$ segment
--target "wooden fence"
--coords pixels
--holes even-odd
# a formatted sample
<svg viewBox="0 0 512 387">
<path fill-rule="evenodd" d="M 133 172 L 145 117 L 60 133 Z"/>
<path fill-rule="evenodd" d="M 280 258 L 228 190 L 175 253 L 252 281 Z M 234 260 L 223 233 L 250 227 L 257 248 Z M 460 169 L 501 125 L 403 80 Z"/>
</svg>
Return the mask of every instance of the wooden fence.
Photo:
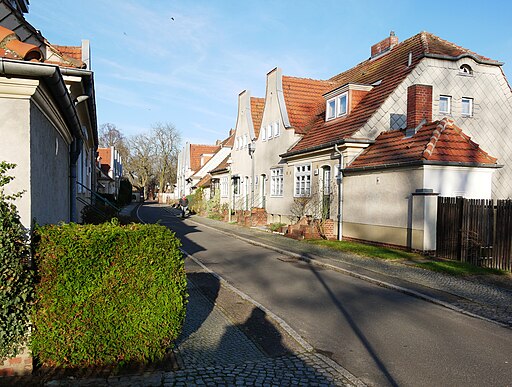
<svg viewBox="0 0 512 387">
<path fill-rule="evenodd" d="M 438 202 L 437 231 L 436 235 L 437 243 L 436 255 L 442 257 L 469 263 L 480 266 L 512 271 L 512 200 L 498 200 L 496 206 L 492 200 L 468 199 L 448 197 L 439 197 Z"/>
</svg>

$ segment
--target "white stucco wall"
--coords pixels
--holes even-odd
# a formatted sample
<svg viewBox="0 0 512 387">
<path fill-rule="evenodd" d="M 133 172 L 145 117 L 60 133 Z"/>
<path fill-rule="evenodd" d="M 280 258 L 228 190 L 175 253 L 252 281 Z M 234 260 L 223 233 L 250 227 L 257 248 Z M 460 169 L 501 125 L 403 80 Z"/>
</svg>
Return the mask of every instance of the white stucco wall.
<svg viewBox="0 0 512 387">
<path fill-rule="evenodd" d="M 30 162 L 29 143 L 30 139 L 29 118 L 30 103 L 28 99 L 15 99 L 4 97 L 0 97 L 0 161 L 5 161 L 9 163 L 13 163 L 17 165 L 15 169 L 8 172 L 11 176 L 15 176 L 15 179 L 5 187 L 5 191 L 10 194 L 22 191 L 26 191 L 22 197 L 16 201 L 17 208 L 24 226 L 29 228 L 31 223 L 31 207 Z"/>
<path fill-rule="evenodd" d="M 260 178 L 253 179 L 259 183 L 254 185 L 254 199 L 252 197 L 253 162 L 249 154 L 248 147 L 250 143 L 254 140 L 254 130 L 252 117 L 251 104 L 250 100 L 251 96 L 249 91 L 244 91 L 239 95 L 238 104 L 238 112 L 235 130 L 235 142 L 231 152 L 232 164 L 232 174 L 241 178 L 243 182 L 241 184 L 242 192 L 236 197 L 235 204 L 237 209 L 247 209 L 251 208 L 251 202 L 254 201 L 254 207 L 261 207 Z M 254 163 L 259 158 L 255 153 Z M 256 170 L 255 163 L 254 166 L 254 173 L 257 177 Z M 245 138 L 247 143 L 245 146 L 243 140 Z"/>
<path fill-rule="evenodd" d="M 262 140 L 262 129 L 256 142 L 255 161 L 255 175 L 259 177 L 259 183 L 261 180 L 261 176 L 264 175 L 268 178 L 265 184 L 266 210 L 269 215 L 274 214 L 286 215 L 290 213 L 290 208 L 293 202 L 293 169 L 286 165 L 279 155 L 284 153 L 294 144 L 299 140 L 300 136 L 296 134 L 292 128 L 286 128 L 284 124 L 289 121 L 284 107 L 280 105 L 278 94 L 281 87 L 282 89 L 282 76 L 280 68 L 268 73 L 264 110 L 262 120 L 262 128 L 277 122 L 280 128 L 280 135 L 271 139 Z M 282 197 L 274 197 L 270 195 L 270 179 L 271 169 L 276 167 L 283 167 L 284 191 Z M 287 218 L 281 220 L 287 223 Z M 255 189 L 259 192 L 260 186 Z"/>
<path fill-rule="evenodd" d="M 495 169 L 487 168 L 468 168 L 453 166 L 426 166 L 409 169 L 386 170 L 362 172 L 345 176 L 343 182 L 343 236 L 404 246 L 410 246 L 415 243 L 412 247 L 422 249 L 425 240 L 433 240 L 429 235 L 433 232 L 431 222 L 432 214 L 428 215 L 429 208 L 422 207 L 424 198 L 411 195 L 418 189 L 432 189 L 434 193 L 444 196 L 463 196 L 467 198 L 490 198 L 492 175 Z M 430 250 L 433 244 L 429 244 L 425 249 Z M 430 206 L 430 202 L 425 203 Z"/>
<path fill-rule="evenodd" d="M 451 197 L 458 196 L 462 196 L 468 199 L 491 199 L 492 179 L 493 174 L 498 171 L 493 168 L 476 168 L 454 167 L 430 166 L 425 166 L 424 171 L 424 188 L 429 188 L 443 196 Z"/>
</svg>

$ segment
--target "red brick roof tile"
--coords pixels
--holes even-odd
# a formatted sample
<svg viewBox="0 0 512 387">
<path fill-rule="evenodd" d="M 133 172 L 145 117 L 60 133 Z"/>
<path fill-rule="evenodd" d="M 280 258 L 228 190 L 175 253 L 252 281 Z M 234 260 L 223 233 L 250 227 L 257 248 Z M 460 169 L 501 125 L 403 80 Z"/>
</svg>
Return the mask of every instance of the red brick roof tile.
<svg viewBox="0 0 512 387">
<path fill-rule="evenodd" d="M 67 46 L 53 45 L 54 49 L 55 48 L 61 53 L 69 57 L 77 60 L 82 61 L 82 47 L 80 46 Z"/>
<path fill-rule="evenodd" d="M 474 142 L 451 120 L 445 119 L 427 124 L 420 128 L 417 133 L 410 137 L 406 137 L 404 130 L 387 131 L 380 134 L 374 143 L 366 149 L 347 167 L 348 170 L 358 168 L 400 165 L 414 162 L 427 161 L 468 164 L 496 164 L 497 159 L 491 156 L 484 151 Z"/>
<path fill-rule="evenodd" d="M 312 118 L 325 104 L 325 100 L 322 95 L 334 86 L 334 82 L 322 80 L 317 80 L 306 78 L 299 78 L 287 76 L 282 76 L 283 91 L 286 107 L 291 125 L 294 129 L 296 133 L 303 134 L 305 127 Z"/>
<path fill-rule="evenodd" d="M 0 25 L 0 56 L 5 58 L 12 59 L 29 61 L 33 60 L 40 61 L 43 57 L 42 53 L 38 47 L 34 45 L 26 43 L 20 41 L 15 33 L 9 29 L 8 29 Z"/>
<path fill-rule="evenodd" d="M 258 138 L 261 127 L 261 124 L 262 120 L 265 101 L 265 99 L 263 98 L 252 97 L 250 98 L 251 108 L 251 112 L 253 123 L 255 137 Z"/>
<path fill-rule="evenodd" d="M 220 148 L 219 146 L 213 145 L 190 144 L 190 167 L 192 171 L 197 172 Z M 201 158 L 203 162 L 201 163 Z"/>
<path fill-rule="evenodd" d="M 232 148 L 234 144 L 235 135 L 235 131 L 234 130 L 230 130 L 229 135 L 229 137 L 228 137 L 220 143 L 221 147 L 227 147 Z"/>
<path fill-rule="evenodd" d="M 307 133 L 287 154 L 294 154 L 317 148 L 325 147 L 349 138 L 355 134 L 361 128 L 383 103 L 386 99 L 427 54 L 453 58 L 463 55 L 471 55 L 478 60 L 499 63 L 446 41 L 428 32 L 422 32 L 398 44 L 386 53 L 375 58 L 371 58 L 342 73 L 332 77 L 329 81 L 337 85 L 330 90 L 349 83 L 372 85 L 380 81 L 358 104 L 349 115 L 325 122 L 325 98 L 321 102 L 319 111 L 314 117 L 310 117 L 310 121 L 303 130 Z M 408 62 L 410 52 L 412 54 L 410 66 Z M 306 121 L 305 116 L 302 121 Z"/>
<path fill-rule="evenodd" d="M 39 47 L 37 46 L 20 41 L 16 33 L 7 28 L 0 26 L 0 57 L 11 59 L 29 61 L 37 61 L 49 64 L 55 64 L 62 67 L 80 68 L 84 68 L 85 66 L 81 59 L 81 47 L 61 46 L 53 46 L 45 40 L 46 45 L 54 52 L 58 60 L 46 60 L 43 55 Z"/>
</svg>

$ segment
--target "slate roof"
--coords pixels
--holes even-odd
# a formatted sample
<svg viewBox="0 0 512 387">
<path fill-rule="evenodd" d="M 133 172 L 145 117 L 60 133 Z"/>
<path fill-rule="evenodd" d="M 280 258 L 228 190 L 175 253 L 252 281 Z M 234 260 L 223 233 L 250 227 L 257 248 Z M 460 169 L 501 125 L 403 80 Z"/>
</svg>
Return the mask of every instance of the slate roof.
<svg viewBox="0 0 512 387">
<path fill-rule="evenodd" d="M 502 64 L 442 39 L 428 32 L 422 32 L 398 44 L 384 54 L 367 60 L 346 71 L 332 77 L 329 81 L 335 85 L 331 90 L 349 83 L 369 85 L 375 84 L 373 88 L 347 116 L 325 122 L 325 98 L 316 97 L 320 102 L 318 111 L 305 126 L 303 131 L 307 134 L 291 149 L 284 156 L 300 153 L 329 146 L 351 138 L 357 133 L 397 87 L 425 56 L 441 57 L 454 60 L 465 55 L 473 57 L 477 61 L 498 65 Z M 286 104 L 290 115 L 294 114 L 292 104 L 289 108 Z M 411 54 L 411 62 L 409 66 L 409 54 Z M 305 122 L 305 116 L 301 120 Z"/>
<path fill-rule="evenodd" d="M 265 99 L 263 98 L 252 97 L 250 98 L 251 108 L 251 112 L 253 123 L 255 137 L 258 139 L 261 126 L 265 101 Z"/>
<path fill-rule="evenodd" d="M 362 168 L 399 166 L 405 164 L 421 162 L 452 163 L 471 165 L 495 165 L 497 160 L 484 151 L 451 120 L 444 117 L 443 120 L 430 123 L 423 126 L 412 137 L 406 137 L 406 130 L 395 130 L 383 132 L 378 136 L 374 143 L 367 148 L 348 166 L 347 170 Z"/>
</svg>

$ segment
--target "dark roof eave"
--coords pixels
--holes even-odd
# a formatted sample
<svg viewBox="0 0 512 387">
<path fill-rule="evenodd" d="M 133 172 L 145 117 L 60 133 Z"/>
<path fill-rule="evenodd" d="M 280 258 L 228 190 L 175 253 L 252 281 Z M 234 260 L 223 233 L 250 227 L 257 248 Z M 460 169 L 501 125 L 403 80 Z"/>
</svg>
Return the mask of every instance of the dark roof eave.
<svg viewBox="0 0 512 387">
<path fill-rule="evenodd" d="M 502 62 L 490 59 L 482 59 L 482 58 L 475 55 L 469 53 L 465 53 L 457 56 L 453 56 L 437 54 L 428 53 L 424 53 L 423 56 L 426 57 L 436 59 L 440 59 L 452 61 L 457 61 L 463 58 L 469 57 L 470 58 L 481 64 L 485 64 L 497 66 L 503 66 L 505 62 Z"/>
<path fill-rule="evenodd" d="M 225 173 L 228 172 L 228 169 L 226 168 L 222 168 L 218 169 L 215 169 L 208 172 L 212 175 L 215 174 Z"/>
<path fill-rule="evenodd" d="M 375 140 L 363 139 L 342 139 L 340 140 L 332 141 L 324 144 L 307 148 L 300 150 L 288 152 L 278 155 L 283 158 L 287 158 L 301 154 L 303 154 L 329 148 L 335 145 L 340 145 L 348 143 L 374 144 Z"/>
<path fill-rule="evenodd" d="M 402 163 L 393 163 L 374 166 L 358 167 L 353 167 L 355 168 L 348 167 L 343 170 L 344 173 L 360 172 L 378 170 L 396 168 L 403 168 L 428 165 L 449 166 L 472 167 L 496 169 L 504 167 L 500 164 L 467 163 L 459 162 L 433 161 L 425 160 L 420 160 L 418 161 L 414 161 Z"/>
</svg>

